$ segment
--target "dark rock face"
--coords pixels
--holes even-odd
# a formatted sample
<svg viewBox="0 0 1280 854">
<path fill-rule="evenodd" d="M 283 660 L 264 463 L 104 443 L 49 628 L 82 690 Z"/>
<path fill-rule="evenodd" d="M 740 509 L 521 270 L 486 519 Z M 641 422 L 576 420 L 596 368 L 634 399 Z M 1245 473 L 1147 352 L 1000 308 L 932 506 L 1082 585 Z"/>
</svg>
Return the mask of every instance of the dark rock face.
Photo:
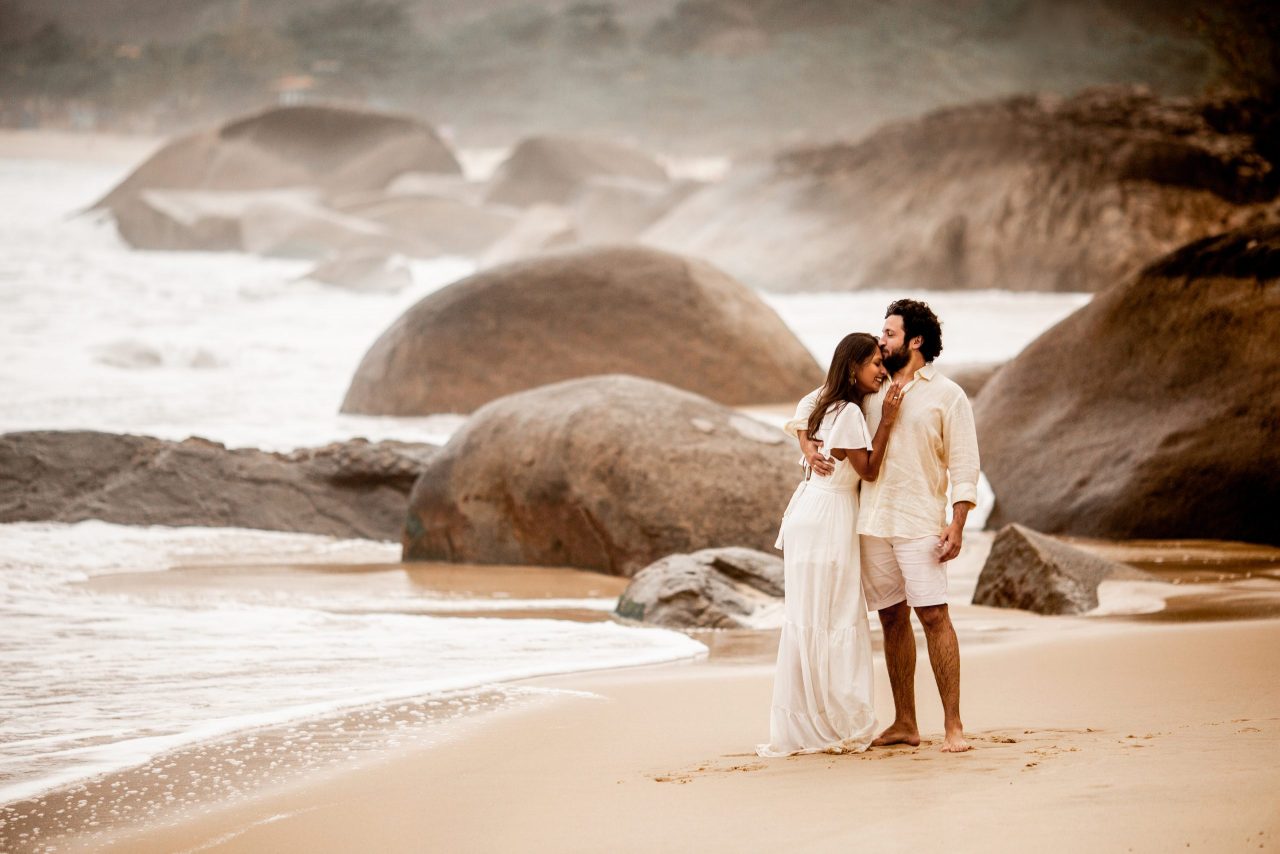
<svg viewBox="0 0 1280 854">
<path fill-rule="evenodd" d="M 176 140 L 157 152 L 93 207 L 111 210 L 125 239 L 138 248 L 236 248 L 223 245 L 196 247 L 174 246 L 166 208 L 144 200 L 145 192 L 161 190 L 198 190 L 211 193 L 311 187 L 326 195 L 384 188 L 397 176 L 408 173 L 461 173 L 460 165 L 432 128 L 408 117 L 335 107 L 305 106 L 276 108 Z M 213 235 L 219 243 L 227 243 L 222 229 Z M 188 232 L 180 236 L 188 241 L 201 234 Z"/>
<path fill-rule="evenodd" d="M 37 521 L 75 522 L 90 519 L 138 525 L 241 527 L 387 540 L 397 539 L 403 526 L 409 490 L 437 446 L 357 440 L 281 455 L 252 450 L 229 450 L 220 444 L 201 439 L 172 442 L 146 437 L 90 432 L 14 432 L 0 437 L 0 522 Z"/>
<path fill-rule="evenodd" d="M 985 472 L 997 497 L 990 525 L 1018 522 L 1046 532 L 1113 538 L 1215 538 L 1280 544 L 1275 508 L 1280 505 L 1280 361 L 1274 337 L 1280 326 L 1280 226 L 1242 229 L 1192 244 L 1104 293 L 1038 338 L 993 378 L 974 403 Z"/>
<path fill-rule="evenodd" d="M 615 613 L 624 619 L 677 628 L 751 628 L 751 615 L 761 609 L 781 604 L 783 593 L 783 560 L 778 556 L 743 548 L 723 548 L 667 556 L 639 571 L 621 596 Z"/>
<path fill-rule="evenodd" d="M 1099 291 L 1185 243 L 1246 224 L 1280 220 L 1274 201 L 1280 189 L 1280 173 L 1251 129 L 1225 125 L 1214 105 L 1159 99 L 1141 90 L 1094 90 L 1066 100 L 1022 97 L 941 110 L 919 119 L 888 125 L 860 142 L 787 152 L 693 196 L 647 230 L 643 243 L 708 259 L 749 285 L 777 291 L 850 290 L 894 284 L 905 288 Z"/>
<path fill-rule="evenodd" d="M 494 177 L 487 196 L 489 202 L 520 206 L 546 203 L 567 206 L 592 178 L 620 178 L 664 186 L 668 181 L 666 170 L 655 160 L 645 153 L 621 144 L 597 140 L 555 136 L 540 136 L 522 140 Z"/>
<path fill-rule="evenodd" d="M 405 559 L 580 567 L 625 577 L 666 555 L 712 547 L 739 546 L 761 550 L 772 548 L 782 512 L 799 475 L 795 448 L 776 430 L 694 394 L 659 383 L 628 376 L 598 376 L 551 385 L 502 398 L 478 409 L 427 467 L 411 493 L 409 522 L 403 539 Z"/>
<path fill-rule="evenodd" d="M 1152 576 L 1122 564 L 1109 561 L 1020 525 L 1012 524 L 998 531 L 972 598 L 973 604 L 1026 610 L 1044 614 L 1078 614 L 1098 607 L 1097 589 L 1102 580 L 1115 579 L 1153 580 Z"/>
<path fill-rule="evenodd" d="M 667 382 L 731 405 L 797 400 L 822 381 L 822 370 L 782 320 L 754 293 L 707 264 L 652 250 L 635 248 L 602 248 L 574 251 L 508 264 L 472 276 L 425 297 L 384 332 L 361 362 L 342 407 L 345 412 L 398 415 L 467 412 L 502 395 L 581 376 L 624 373 Z"/>
</svg>

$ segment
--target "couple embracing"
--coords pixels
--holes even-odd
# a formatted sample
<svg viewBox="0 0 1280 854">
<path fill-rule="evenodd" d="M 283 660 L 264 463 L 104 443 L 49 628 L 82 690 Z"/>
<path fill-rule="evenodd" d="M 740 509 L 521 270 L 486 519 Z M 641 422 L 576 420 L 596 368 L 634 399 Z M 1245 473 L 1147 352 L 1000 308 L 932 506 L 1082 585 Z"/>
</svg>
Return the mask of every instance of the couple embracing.
<svg viewBox="0 0 1280 854">
<path fill-rule="evenodd" d="M 888 307 L 880 339 L 865 333 L 851 333 L 838 344 L 824 385 L 804 398 L 786 429 L 798 436 L 808 473 L 787 507 L 778 541 L 785 567 L 785 617 L 779 648 L 770 722 L 770 743 L 757 748 L 762 757 L 821 752 L 860 752 L 873 745 L 920 744 L 914 693 L 916 646 L 910 617 L 913 610 L 922 625 L 944 713 L 943 752 L 968 751 L 959 710 L 959 647 L 946 602 L 946 563 L 960 553 L 965 517 L 976 501 L 980 462 L 971 405 L 960 386 L 938 373 L 932 363 L 942 350 L 940 322 L 926 303 L 899 299 Z M 877 736 L 873 702 L 873 667 L 868 610 L 878 611 L 895 708 L 894 722 Z M 948 483 L 953 504 L 947 520 Z"/>
</svg>

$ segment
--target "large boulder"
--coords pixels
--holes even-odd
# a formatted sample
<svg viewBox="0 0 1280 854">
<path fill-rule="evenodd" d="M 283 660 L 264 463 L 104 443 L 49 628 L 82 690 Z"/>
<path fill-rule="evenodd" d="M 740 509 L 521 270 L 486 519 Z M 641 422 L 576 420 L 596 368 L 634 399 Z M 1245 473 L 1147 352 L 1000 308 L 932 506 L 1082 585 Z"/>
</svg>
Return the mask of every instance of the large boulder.
<svg viewBox="0 0 1280 854">
<path fill-rule="evenodd" d="M 230 450 L 217 443 L 195 438 L 176 443 L 147 437 L 82 431 L 8 433 L 0 437 L 0 522 L 39 521 L 75 522 L 90 519 L 137 525 L 240 527 L 386 540 L 400 537 L 409 490 L 437 446 L 357 440 L 279 455 L 250 449 Z"/>
<path fill-rule="evenodd" d="M 141 195 L 153 190 L 239 191 L 304 187 L 315 188 L 325 195 L 384 188 L 399 175 L 410 173 L 460 173 L 460 165 L 432 127 L 409 117 L 353 109 L 323 106 L 279 107 L 175 140 L 157 152 L 92 207 L 112 211 L 126 240 L 141 248 L 172 248 L 167 245 L 152 246 L 146 241 L 151 230 L 130 220 L 148 216 Z"/>
<path fill-rule="evenodd" d="M 1011 524 L 998 531 L 978 580 L 972 600 L 973 604 L 1026 610 L 1044 614 L 1079 614 L 1095 609 L 1099 603 L 1097 589 L 1103 580 L 1155 580 L 1153 576 L 1123 564 L 1110 561 L 1020 525 Z"/>
<path fill-rule="evenodd" d="M 502 395 L 570 378 L 609 373 L 625 373 L 670 383 L 731 405 L 795 401 L 821 382 L 822 372 L 796 336 L 756 294 L 706 263 L 644 248 L 598 248 L 544 256 L 484 271 L 429 295 L 407 311 L 374 344 L 360 364 L 342 406 L 344 412 L 386 415 L 413 415 L 469 411 Z"/>
<path fill-rule="evenodd" d="M 779 431 L 697 395 L 645 379 L 613 375 L 564 382 L 505 397 L 479 409 L 430 462 L 413 489 L 404 540 L 404 559 L 581 567 L 626 577 L 666 555 L 728 545 L 770 550 L 776 537 L 780 518 L 799 475 L 796 447 Z"/>
<path fill-rule="evenodd" d="M 1021 97 L 947 109 L 884 127 L 860 142 L 788 151 L 766 162 L 748 165 L 724 182 L 699 192 L 648 229 L 641 242 L 707 259 L 751 286 L 777 291 L 826 291 L 884 287 L 1069 291 L 1098 291 L 1187 242 L 1250 222 L 1280 220 L 1274 201 L 1280 188 L 1280 170 L 1262 152 L 1248 116 L 1232 115 L 1229 106 L 1159 99 L 1141 90 L 1094 90 L 1069 99 Z"/>
<path fill-rule="evenodd" d="M 783 602 L 783 562 L 779 556 L 743 548 L 729 547 L 667 556 L 646 567 L 636 574 L 620 597 L 615 612 L 620 618 L 675 628 L 757 628 L 764 612 L 776 612 Z"/>
<path fill-rule="evenodd" d="M 1274 334 L 1280 327 L 1280 225 L 1238 230 L 1189 245 L 1102 294 L 1038 338 L 992 378 L 974 404 L 985 472 L 997 497 L 990 525 L 1018 522 L 1045 532 L 1116 538 L 1218 538 L 1280 544 L 1275 508 L 1280 505 L 1280 357 Z"/>
<path fill-rule="evenodd" d="M 591 179 L 603 177 L 621 178 L 664 186 L 669 179 L 665 168 L 646 153 L 622 144 L 600 140 L 559 136 L 537 136 L 523 140 L 494 175 L 487 196 L 487 201 L 510 205 L 527 206 L 540 203 L 568 205 Z"/>
</svg>

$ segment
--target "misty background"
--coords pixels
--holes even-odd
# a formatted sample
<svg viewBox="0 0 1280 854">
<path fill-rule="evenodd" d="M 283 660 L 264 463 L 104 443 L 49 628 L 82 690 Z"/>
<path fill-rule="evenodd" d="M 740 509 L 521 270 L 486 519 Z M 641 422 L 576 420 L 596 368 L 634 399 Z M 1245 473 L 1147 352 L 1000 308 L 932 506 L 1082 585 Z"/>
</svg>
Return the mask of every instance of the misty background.
<svg viewBox="0 0 1280 854">
<path fill-rule="evenodd" d="M 974 0 L 898 3 L 845 0 L 631 0 L 623 2 L 521 2 L 517 0 L 96 0 L 0 0 L 0 126 L 172 134 L 274 104 L 341 103 L 412 113 L 471 145 L 508 145 L 517 134 L 568 131 L 606 136 L 669 151 L 744 152 L 862 135 L 883 122 L 946 105 L 1029 91 L 1068 94 L 1099 84 L 1142 84 L 1161 96 L 1198 96 L 1225 90 L 1275 101 L 1279 15 L 1269 4 L 1092 0 Z"/>
</svg>

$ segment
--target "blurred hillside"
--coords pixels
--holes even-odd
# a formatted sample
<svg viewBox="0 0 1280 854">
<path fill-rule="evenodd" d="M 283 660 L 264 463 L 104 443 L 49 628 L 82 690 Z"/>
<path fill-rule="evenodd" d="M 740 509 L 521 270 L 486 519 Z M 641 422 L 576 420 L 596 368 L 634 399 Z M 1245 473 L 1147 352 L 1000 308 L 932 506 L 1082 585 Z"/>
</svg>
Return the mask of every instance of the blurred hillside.
<svg viewBox="0 0 1280 854">
<path fill-rule="evenodd" d="M 1231 50 L 1252 56 L 1275 47 L 1254 25 L 1238 26 L 1232 10 L 1266 5 L 1133 2 L 1114 0 L 927 0 L 903 4 L 858 0 L 644 0 L 558 3 L 509 0 L 94 0 L 0 0 L 0 124 L 171 133 L 270 104 L 321 101 L 351 102 L 415 113 L 472 144 L 506 144 L 529 132 L 571 131 L 616 137 L 671 151 L 740 151 L 858 136 L 883 122 L 939 106 L 1024 91 L 1070 93 L 1094 84 L 1141 83 L 1164 95 L 1193 95 L 1230 76 Z"/>
</svg>

